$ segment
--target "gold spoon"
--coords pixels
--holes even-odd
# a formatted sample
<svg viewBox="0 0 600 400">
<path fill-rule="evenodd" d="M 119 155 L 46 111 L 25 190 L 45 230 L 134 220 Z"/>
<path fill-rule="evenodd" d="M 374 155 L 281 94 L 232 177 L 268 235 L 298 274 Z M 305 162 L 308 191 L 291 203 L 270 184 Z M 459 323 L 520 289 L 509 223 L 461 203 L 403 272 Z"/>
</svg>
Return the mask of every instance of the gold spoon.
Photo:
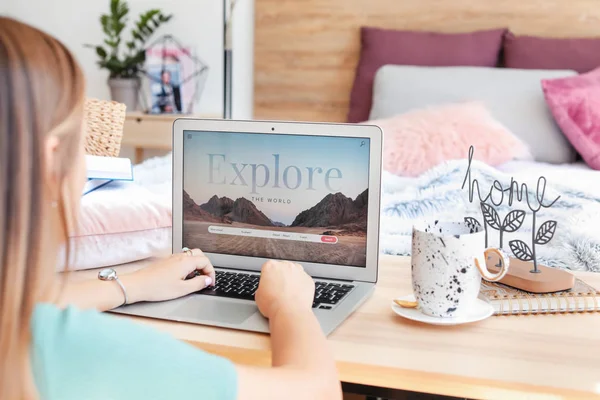
<svg viewBox="0 0 600 400">
<path fill-rule="evenodd" d="M 404 308 L 415 308 L 418 306 L 418 302 L 416 301 L 411 301 L 395 299 L 393 301 L 398 305 Z"/>
</svg>

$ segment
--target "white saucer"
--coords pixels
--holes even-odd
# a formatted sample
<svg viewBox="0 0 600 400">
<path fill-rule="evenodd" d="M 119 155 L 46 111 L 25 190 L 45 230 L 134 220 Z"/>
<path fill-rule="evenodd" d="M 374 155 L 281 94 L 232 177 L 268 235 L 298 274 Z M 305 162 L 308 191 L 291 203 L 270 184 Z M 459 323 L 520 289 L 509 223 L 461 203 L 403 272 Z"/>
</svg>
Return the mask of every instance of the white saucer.
<svg viewBox="0 0 600 400">
<path fill-rule="evenodd" d="M 392 310 L 397 314 L 403 317 L 411 320 L 434 325 L 456 325 L 475 322 L 483 320 L 493 315 L 494 309 L 491 304 L 478 298 L 473 308 L 466 315 L 448 318 L 435 317 L 423 314 L 418 307 L 416 308 L 403 308 L 392 301 Z M 402 296 L 396 299 L 398 300 L 411 301 L 416 301 L 413 295 Z"/>
</svg>

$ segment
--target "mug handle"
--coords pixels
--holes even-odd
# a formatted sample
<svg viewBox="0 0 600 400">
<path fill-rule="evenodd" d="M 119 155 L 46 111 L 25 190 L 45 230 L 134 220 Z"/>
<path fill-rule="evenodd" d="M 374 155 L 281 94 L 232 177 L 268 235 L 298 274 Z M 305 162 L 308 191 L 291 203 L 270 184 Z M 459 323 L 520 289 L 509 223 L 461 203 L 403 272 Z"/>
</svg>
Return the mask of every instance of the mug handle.
<svg viewBox="0 0 600 400">
<path fill-rule="evenodd" d="M 475 257 L 475 265 L 478 269 L 483 278 L 488 281 L 495 282 L 501 280 L 505 276 L 508 271 L 510 260 L 508 256 L 501 250 L 496 248 L 489 248 L 484 251 L 484 259 L 488 259 L 488 254 L 493 253 L 497 254 L 500 258 L 501 268 L 499 272 L 495 274 L 492 273 L 488 270 L 486 265 L 481 266 L 478 259 Z"/>
</svg>

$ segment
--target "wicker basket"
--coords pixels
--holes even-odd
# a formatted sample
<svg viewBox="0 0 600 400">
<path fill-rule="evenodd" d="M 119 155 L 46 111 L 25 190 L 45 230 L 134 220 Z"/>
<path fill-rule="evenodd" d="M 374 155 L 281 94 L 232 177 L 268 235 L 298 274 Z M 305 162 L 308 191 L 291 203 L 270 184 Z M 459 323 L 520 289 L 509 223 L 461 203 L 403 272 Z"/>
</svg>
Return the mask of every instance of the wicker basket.
<svg viewBox="0 0 600 400">
<path fill-rule="evenodd" d="M 106 101 L 88 98 L 85 103 L 85 120 L 87 128 L 85 144 L 85 149 L 86 153 L 92 155 L 117 157 L 119 155 L 125 119 L 126 105 L 113 101 Z"/>
</svg>

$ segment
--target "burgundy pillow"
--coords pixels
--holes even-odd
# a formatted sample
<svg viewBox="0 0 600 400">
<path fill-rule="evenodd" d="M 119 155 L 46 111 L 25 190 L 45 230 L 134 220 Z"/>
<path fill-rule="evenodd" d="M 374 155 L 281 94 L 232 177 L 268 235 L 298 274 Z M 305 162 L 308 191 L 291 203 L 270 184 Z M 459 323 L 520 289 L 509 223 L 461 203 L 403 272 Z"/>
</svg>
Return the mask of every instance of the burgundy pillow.
<svg viewBox="0 0 600 400">
<path fill-rule="evenodd" d="M 590 71 L 600 66 L 600 38 L 545 38 L 530 36 L 516 36 L 510 32 L 505 36 L 504 45 L 504 65 L 509 68 L 534 69 L 569 69 L 582 73 Z"/>
<path fill-rule="evenodd" d="M 347 118 L 348 122 L 365 122 L 369 117 L 372 101 L 372 88 L 375 74 L 380 67 L 388 64 L 422 66 L 478 66 L 493 67 L 497 65 L 499 53 L 502 46 L 502 38 L 508 29 L 499 29 L 462 33 L 445 33 L 391 30 L 368 27 L 361 27 L 361 52 L 350 100 L 350 108 Z"/>
<path fill-rule="evenodd" d="M 563 132 L 588 165 L 593 169 L 600 170 L 600 68 L 590 72 L 576 76 L 554 79 L 542 80 L 542 87 L 548 105 L 557 123 L 561 128 Z"/>
</svg>

